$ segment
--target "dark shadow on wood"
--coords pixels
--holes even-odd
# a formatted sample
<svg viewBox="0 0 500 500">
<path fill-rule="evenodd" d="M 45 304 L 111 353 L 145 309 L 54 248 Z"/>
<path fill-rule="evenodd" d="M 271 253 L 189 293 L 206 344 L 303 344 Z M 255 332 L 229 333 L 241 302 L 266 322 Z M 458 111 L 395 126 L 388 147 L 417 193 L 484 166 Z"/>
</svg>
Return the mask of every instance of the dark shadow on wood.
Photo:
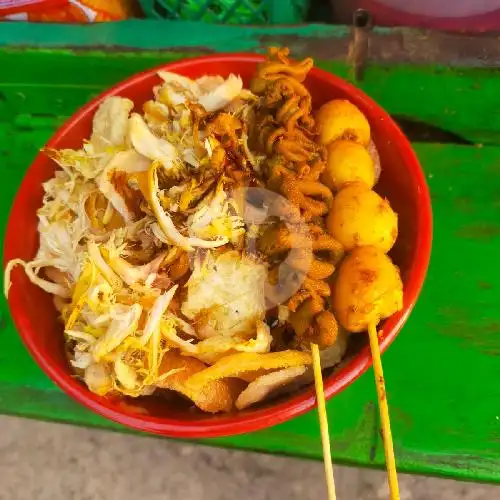
<svg viewBox="0 0 500 500">
<path fill-rule="evenodd" d="M 470 145 L 474 143 L 464 138 L 459 135 L 427 123 L 419 121 L 403 115 L 391 115 L 411 142 L 447 143 L 463 145 Z"/>
</svg>

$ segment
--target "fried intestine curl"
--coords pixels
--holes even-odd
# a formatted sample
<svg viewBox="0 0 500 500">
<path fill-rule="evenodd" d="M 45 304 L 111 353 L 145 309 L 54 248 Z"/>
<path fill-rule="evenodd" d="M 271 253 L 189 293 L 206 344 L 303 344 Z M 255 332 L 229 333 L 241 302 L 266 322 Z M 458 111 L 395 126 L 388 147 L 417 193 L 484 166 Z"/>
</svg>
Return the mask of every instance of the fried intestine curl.
<svg viewBox="0 0 500 500">
<path fill-rule="evenodd" d="M 302 282 L 298 290 L 287 302 L 289 313 L 287 323 L 295 331 L 293 345 L 308 350 L 311 342 L 318 343 L 322 349 L 335 343 L 338 331 L 337 321 L 328 307 L 330 288 L 328 281 L 343 256 L 343 247 L 325 230 L 324 217 L 330 210 L 333 199 L 332 191 L 319 180 L 325 168 L 326 151 L 317 143 L 315 125 L 312 115 L 312 98 L 304 83 L 313 63 L 312 58 L 297 62 L 288 58 L 289 50 L 270 48 L 268 60 L 259 65 L 256 76 L 251 83 L 251 90 L 260 97 L 260 105 L 256 112 L 255 132 L 251 139 L 253 148 L 267 156 L 264 172 L 266 187 L 284 196 L 295 209 L 286 215 L 287 223 L 278 221 L 268 227 L 258 241 L 258 250 L 266 255 L 271 265 L 269 280 L 273 285 L 280 280 L 284 272 L 299 273 L 302 277 Z M 293 249 L 293 257 L 284 258 Z"/>
</svg>

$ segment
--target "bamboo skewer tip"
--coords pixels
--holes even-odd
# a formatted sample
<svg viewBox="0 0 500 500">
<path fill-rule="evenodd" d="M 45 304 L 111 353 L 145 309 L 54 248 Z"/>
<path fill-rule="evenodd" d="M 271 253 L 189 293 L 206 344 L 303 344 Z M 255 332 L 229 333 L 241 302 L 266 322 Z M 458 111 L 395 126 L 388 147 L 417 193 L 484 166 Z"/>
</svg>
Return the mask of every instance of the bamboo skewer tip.
<svg viewBox="0 0 500 500">
<path fill-rule="evenodd" d="M 380 350 L 379 342 L 376 324 L 372 323 L 368 326 L 368 331 L 372 356 L 380 415 L 382 436 L 383 440 L 390 494 L 390 500 L 400 500 L 399 488 L 389 414 Z M 336 500 L 330 440 L 328 428 L 328 421 L 319 349 L 316 344 L 311 344 L 315 385 L 323 452 L 325 472 L 328 496 L 328 500 Z"/>
<path fill-rule="evenodd" d="M 368 326 L 368 331 L 374 371 L 380 415 L 382 436 L 383 440 L 390 495 L 390 500 L 400 500 L 399 488 L 391 429 L 388 404 L 386 394 L 379 342 L 376 324 L 373 323 Z"/>
<path fill-rule="evenodd" d="M 336 500 L 336 496 L 332 461 L 330 440 L 328 426 L 328 419 L 326 410 L 326 406 L 320 356 L 318 345 L 313 343 L 311 347 L 315 385 L 321 436 L 323 452 L 324 463 L 328 500 Z"/>
</svg>

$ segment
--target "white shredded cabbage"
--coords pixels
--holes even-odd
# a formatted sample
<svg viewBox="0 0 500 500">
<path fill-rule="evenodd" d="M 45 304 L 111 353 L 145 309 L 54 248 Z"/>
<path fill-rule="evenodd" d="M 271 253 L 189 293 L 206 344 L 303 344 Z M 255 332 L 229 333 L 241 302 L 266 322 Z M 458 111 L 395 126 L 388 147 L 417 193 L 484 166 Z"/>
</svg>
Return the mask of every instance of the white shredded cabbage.
<svg viewBox="0 0 500 500">
<path fill-rule="evenodd" d="M 198 102 L 209 112 L 214 112 L 225 107 L 235 98 L 239 95 L 243 87 L 241 78 L 231 74 L 225 81 L 218 86 L 212 89 L 207 93 L 201 95 Z"/>
<path fill-rule="evenodd" d="M 213 238 L 221 238 L 236 243 L 241 236 L 245 233 L 245 225 L 242 217 L 236 214 L 236 208 L 223 189 L 219 189 L 211 201 L 207 202 L 202 201 L 195 212 L 188 217 L 187 223 L 190 234 L 197 237 L 206 239 Z"/>
<path fill-rule="evenodd" d="M 46 150 L 47 154 L 67 173 L 72 177 L 79 175 L 85 180 L 94 179 L 99 175 L 109 159 L 108 153 L 95 153 L 92 146 L 89 144 L 78 150 L 67 149 L 55 150 Z"/>
<path fill-rule="evenodd" d="M 157 219 L 159 228 L 163 233 L 163 240 L 180 247 L 190 252 L 194 247 L 207 248 L 215 248 L 223 245 L 228 242 L 228 238 L 221 238 L 211 241 L 193 237 L 187 237 L 181 234 L 175 225 L 172 219 L 165 211 L 161 205 L 157 195 L 158 187 L 158 178 L 156 170 L 153 164 L 149 172 L 149 190 L 150 202 L 154 213 Z"/>
<path fill-rule="evenodd" d="M 4 284 L 4 294 L 7 299 L 11 285 L 11 273 L 14 268 L 19 265 L 23 267 L 26 274 L 31 282 L 35 284 L 48 293 L 64 298 L 70 297 L 70 292 L 66 287 L 41 278 L 38 275 L 38 270 L 45 265 L 45 263 L 36 261 L 26 262 L 21 259 L 14 259 L 9 261 L 5 269 Z"/>
<path fill-rule="evenodd" d="M 170 104 L 173 106 L 186 103 L 186 100 L 192 101 L 196 101 L 197 97 L 199 96 L 200 90 L 196 82 L 186 77 L 172 72 L 164 71 L 159 71 L 158 74 L 164 83 L 160 90 L 165 90 L 169 91 Z"/>
<path fill-rule="evenodd" d="M 128 130 L 129 138 L 136 151 L 145 157 L 158 162 L 168 171 L 176 172 L 180 164 L 179 156 L 176 148 L 171 143 L 164 139 L 156 137 L 151 131 L 142 117 L 138 113 L 133 113 L 129 119 L 129 126 Z"/>
<path fill-rule="evenodd" d="M 128 117 L 134 106 L 134 104 L 131 100 L 117 96 L 111 96 L 104 100 L 96 112 L 93 119 L 93 129 L 90 141 L 96 153 L 104 152 L 111 148 L 115 148 L 124 146 L 126 138 L 127 126 Z"/>
<path fill-rule="evenodd" d="M 97 361 L 110 353 L 115 349 L 128 337 L 134 334 L 137 328 L 139 319 L 142 312 L 142 308 L 138 303 L 131 306 L 117 305 L 111 309 L 111 322 L 105 334 L 92 346 L 92 354 Z"/>
<path fill-rule="evenodd" d="M 213 91 L 224 83 L 224 78 L 219 75 L 204 75 L 196 80 L 196 84 L 200 94 L 207 94 Z"/>
<path fill-rule="evenodd" d="M 130 187 L 129 176 L 132 174 L 144 173 L 148 171 L 151 163 L 149 159 L 130 148 L 129 150 L 119 152 L 114 155 L 104 169 L 99 179 L 98 184 L 100 192 L 104 195 L 123 218 L 126 223 L 130 223 L 137 218 L 136 214 L 127 206 L 127 201 L 114 182 L 115 175 L 122 173 L 127 177 L 127 187 Z M 137 190 L 136 196 L 143 197 L 139 190 Z"/>
<path fill-rule="evenodd" d="M 85 368 L 84 381 L 91 391 L 99 395 L 104 396 L 113 389 L 113 381 L 110 369 L 105 363 L 92 363 Z"/>
<path fill-rule="evenodd" d="M 234 99 L 239 96 L 243 88 L 243 84 L 241 78 L 232 74 L 225 80 L 219 76 L 205 76 L 195 81 L 177 74 L 165 71 L 159 71 L 158 75 L 164 80 L 164 84 L 158 92 L 160 98 L 167 99 L 167 103 L 175 106 L 180 104 L 184 104 L 187 100 L 200 103 L 208 112 L 214 112 L 223 108 Z"/>
<path fill-rule="evenodd" d="M 144 344 L 148 342 L 153 334 L 159 329 L 161 320 L 178 288 L 178 285 L 175 285 L 166 292 L 157 298 L 149 314 L 141 339 L 142 343 Z"/>
<path fill-rule="evenodd" d="M 117 247 L 111 239 L 106 245 L 107 256 L 106 260 L 111 268 L 128 286 L 130 286 L 138 282 L 146 283 L 148 280 L 153 281 L 160 266 L 165 256 L 165 252 L 162 252 L 150 262 L 140 266 L 135 266 L 126 261 L 121 255 L 125 251 L 121 248 Z"/>
<path fill-rule="evenodd" d="M 90 353 L 86 352 L 75 351 L 73 359 L 70 359 L 70 364 L 75 368 L 79 369 L 84 370 L 90 366 L 93 362 L 93 358 Z"/>
<path fill-rule="evenodd" d="M 93 241 L 88 241 L 88 253 L 89 257 L 102 275 L 113 289 L 113 290 L 117 291 L 122 288 L 122 281 L 116 273 L 112 269 L 108 264 L 103 257 L 101 252 L 100 247 L 97 243 Z"/>
</svg>

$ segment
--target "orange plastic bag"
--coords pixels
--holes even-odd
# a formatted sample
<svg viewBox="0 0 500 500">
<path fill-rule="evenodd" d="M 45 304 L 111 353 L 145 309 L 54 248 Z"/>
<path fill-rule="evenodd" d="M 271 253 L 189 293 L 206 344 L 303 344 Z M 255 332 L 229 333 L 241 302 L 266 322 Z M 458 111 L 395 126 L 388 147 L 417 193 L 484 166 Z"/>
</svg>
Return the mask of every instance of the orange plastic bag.
<svg viewBox="0 0 500 500">
<path fill-rule="evenodd" d="M 131 0 L 0 0 L 0 19 L 9 20 L 26 20 L 32 22 L 80 23 L 115 21 L 134 17 L 135 11 L 135 2 Z"/>
</svg>

